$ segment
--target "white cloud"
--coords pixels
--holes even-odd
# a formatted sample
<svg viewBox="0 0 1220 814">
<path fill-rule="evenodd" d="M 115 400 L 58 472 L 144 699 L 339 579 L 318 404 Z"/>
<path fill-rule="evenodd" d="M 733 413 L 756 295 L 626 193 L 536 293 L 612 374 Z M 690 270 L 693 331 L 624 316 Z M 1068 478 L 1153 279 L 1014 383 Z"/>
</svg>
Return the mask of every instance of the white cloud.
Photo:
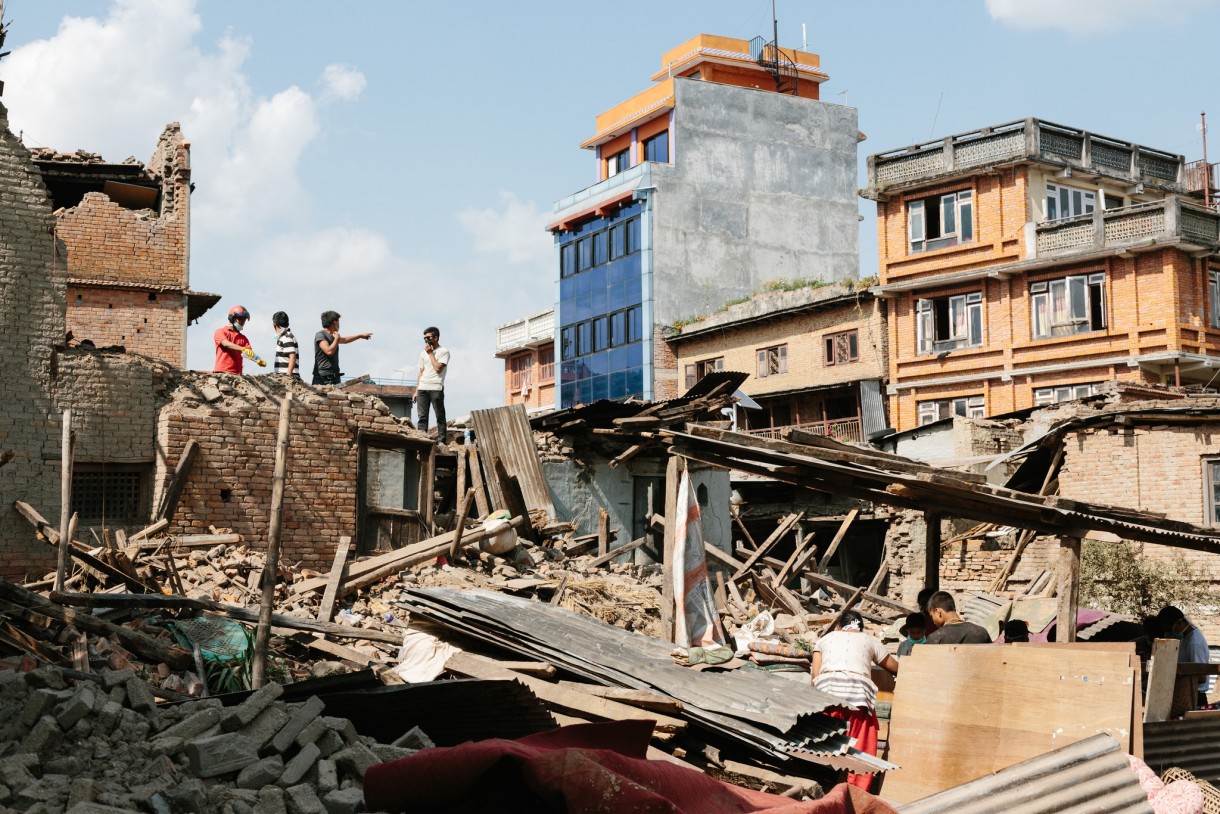
<svg viewBox="0 0 1220 814">
<path fill-rule="evenodd" d="M 473 247 L 477 252 L 498 255 L 512 264 L 535 264 L 542 266 L 550 262 L 553 256 L 553 239 L 545 231 L 546 213 L 535 208 L 534 203 L 520 201 L 511 192 L 500 192 L 501 208 L 467 209 L 458 214 L 459 221 L 473 239 Z"/>
<path fill-rule="evenodd" d="M 1148 21 L 1173 22 L 1183 20 L 1207 0 L 1175 0 L 1169 3 L 1155 0 L 986 0 L 986 8 L 994 20 L 1019 29 L 1060 29 L 1078 35 L 1107 34 Z"/>
<path fill-rule="evenodd" d="M 328 65 L 324 69 L 321 80 L 324 90 L 324 96 L 347 101 L 353 101 L 361 96 L 367 85 L 367 80 L 362 72 L 350 65 L 336 63 Z"/>
</svg>

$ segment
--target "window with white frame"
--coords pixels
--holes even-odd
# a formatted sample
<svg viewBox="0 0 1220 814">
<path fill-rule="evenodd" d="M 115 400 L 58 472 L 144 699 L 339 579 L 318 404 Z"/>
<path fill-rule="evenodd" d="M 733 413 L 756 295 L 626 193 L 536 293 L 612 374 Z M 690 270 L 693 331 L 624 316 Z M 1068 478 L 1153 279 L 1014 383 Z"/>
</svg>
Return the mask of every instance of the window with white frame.
<svg viewBox="0 0 1220 814">
<path fill-rule="evenodd" d="M 1053 220 L 1081 215 L 1090 214 L 1094 211 L 1096 204 L 1096 191 L 1084 190 L 1053 183 L 1047 183 L 1046 214 L 1047 220 Z"/>
<path fill-rule="evenodd" d="M 1104 329 L 1106 325 L 1105 276 L 1104 271 L 1083 275 L 1074 275 L 1057 279 L 1032 282 L 1030 286 L 1031 303 L 1032 337 L 1038 339 L 1065 336 Z"/>
<path fill-rule="evenodd" d="M 1038 388 L 1033 389 L 1034 406 L 1042 406 L 1096 395 L 1099 391 L 1100 383 L 1083 384 Z"/>
<path fill-rule="evenodd" d="M 983 340 L 982 292 L 973 292 L 966 294 L 916 300 L 917 347 L 920 355 L 939 353 L 961 348 L 982 346 Z"/>
<path fill-rule="evenodd" d="M 757 376 L 760 378 L 787 373 L 787 345 L 781 345 L 757 350 Z"/>
<path fill-rule="evenodd" d="M 611 177 L 619 173 L 624 171 L 630 167 L 630 148 L 626 148 L 608 157 L 606 164 L 607 170 L 607 177 Z"/>
<path fill-rule="evenodd" d="M 980 395 L 949 399 L 922 401 L 918 402 L 918 425 L 922 426 L 954 416 L 959 416 L 971 418 L 981 418 L 985 416 L 985 405 L 984 396 Z"/>
<path fill-rule="evenodd" d="M 1209 284 L 1209 294 L 1208 301 L 1210 310 L 1209 319 L 1210 326 L 1214 328 L 1220 328 L 1220 269 L 1211 269 L 1208 274 Z"/>
<path fill-rule="evenodd" d="M 910 202 L 907 209 L 909 245 L 912 253 L 930 251 L 966 243 L 974 240 L 972 190 L 962 190 Z"/>
</svg>

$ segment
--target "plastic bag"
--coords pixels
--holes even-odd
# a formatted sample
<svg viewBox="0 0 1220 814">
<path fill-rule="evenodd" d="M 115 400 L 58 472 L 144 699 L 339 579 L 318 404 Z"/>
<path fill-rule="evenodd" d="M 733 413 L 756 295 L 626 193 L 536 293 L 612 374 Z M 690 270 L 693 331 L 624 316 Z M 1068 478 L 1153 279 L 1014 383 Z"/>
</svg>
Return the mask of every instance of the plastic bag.
<svg viewBox="0 0 1220 814">
<path fill-rule="evenodd" d="M 745 656 L 749 651 L 749 643 L 773 635 L 775 627 L 774 618 L 769 611 L 764 610 L 736 631 L 733 637 L 736 645 L 735 656 Z"/>
<path fill-rule="evenodd" d="M 518 540 L 516 530 L 509 523 L 509 512 L 502 510 L 489 515 L 483 524 L 483 530 L 490 535 L 478 543 L 480 550 L 493 555 L 501 555 L 509 552 L 515 547 Z"/>
</svg>

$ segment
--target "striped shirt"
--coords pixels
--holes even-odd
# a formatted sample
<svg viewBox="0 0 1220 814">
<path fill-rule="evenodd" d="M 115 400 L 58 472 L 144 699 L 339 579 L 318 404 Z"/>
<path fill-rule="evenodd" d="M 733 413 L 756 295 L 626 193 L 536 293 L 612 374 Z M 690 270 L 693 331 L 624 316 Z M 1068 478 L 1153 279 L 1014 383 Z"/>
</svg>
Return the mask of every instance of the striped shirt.
<svg viewBox="0 0 1220 814">
<path fill-rule="evenodd" d="M 285 328 L 278 335 L 276 343 L 276 354 L 274 368 L 274 372 L 280 374 L 288 372 L 289 360 L 290 355 L 297 354 L 297 361 L 295 375 L 300 376 L 300 356 L 297 342 L 290 328 Z"/>
</svg>

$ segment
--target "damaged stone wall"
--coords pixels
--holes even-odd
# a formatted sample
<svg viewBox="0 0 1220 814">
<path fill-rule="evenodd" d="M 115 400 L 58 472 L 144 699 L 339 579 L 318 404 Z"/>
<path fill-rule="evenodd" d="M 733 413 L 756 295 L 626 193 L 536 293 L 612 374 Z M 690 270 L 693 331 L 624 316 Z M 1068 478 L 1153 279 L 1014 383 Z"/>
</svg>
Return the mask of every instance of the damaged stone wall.
<svg viewBox="0 0 1220 814">
<path fill-rule="evenodd" d="M 151 179 L 160 183 L 160 210 L 132 210 L 121 205 L 100 192 L 86 192 L 79 205 L 56 212 L 57 234 L 64 244 L 69 281 L 67 326 L 78 339 L 90 339 L 98 346 L 117 345 L 185 368 L 186 360 L 187 290 L 189 286 L 189 225 L 190 159 L 189 146 L 176 122 L 164 129 L 147 170 Z"/>
<path fill-rule="evenodd" d="M 283 376 L 240 377 L 228 374 L 188 374 L 158 417 L 157 438 L 166 466 L 159 473 L 153 504 L 158 505 L 187 442 L 193 438 L 201 447 L 172 519 L 171 532 L 185 534 L 207 533 L 210 526 L 229 528 L 254 545 L 267 540 L 280 404 L 287 387 L 293 394 L 282 522 L 281 558 L 308 568 L 329 570 L 339 535 L 356 536 L 360 455 L 359 433 L 363 431 L 399 438 L 422 449 L 431 449 L 427 439 L 407 423 L 393 416 L 383 402 L 375 397 L 290 382 Z"/>
<path fill-rule="evenodd" d="M 0 341 L 5 349 L 5 369 L 0 378 L 0 452 L 12 450 L 15 457 L 0 469 L 0 570 L 13 575 L 42 568 L 46 552 L 39 551 L 29 532 L 29 526 L 12 507 L 14 500 L 23 499 L 57 512 L 59 500 L 60 419 L 53 406 L 50 383 L 54 374 L 54 346 L 64 340 L 65 282 L 62 270 L 53 267 L 53 218 L 47 191 L 28 151 L 9 130 L 6 109 L 0 105 L 0 250 Z M 48 462 L 55 462 L 53 472 Z"/>
</svg>

